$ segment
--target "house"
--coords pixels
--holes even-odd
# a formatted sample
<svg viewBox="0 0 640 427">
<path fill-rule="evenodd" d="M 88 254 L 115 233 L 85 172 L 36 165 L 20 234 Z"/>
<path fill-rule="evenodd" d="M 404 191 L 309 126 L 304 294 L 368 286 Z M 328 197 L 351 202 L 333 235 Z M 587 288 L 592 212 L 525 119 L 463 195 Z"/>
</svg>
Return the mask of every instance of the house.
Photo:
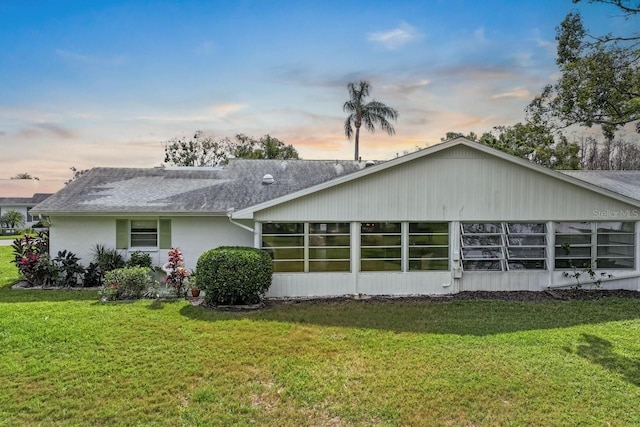
<svg viewBox="0 0 640 427">
<path fill-rule="evenodd" d="M 37 193 L 30 197 L 0 197 L 0 217 L 11 210 L 21 213 L 25 219 L 24 227 L 31 227 L 40 221 L 36 214 L 32 215 L 31 210 L 34 206 L 43 201 L 52 194 L 49 193 Z"/>
<path fill-rule="evenodd" d="M 206 169 L 116 169 L 96 168 L 37 206 L 34 210 L 51 218 L 51 252 L 67 249 L 86 259 L 97 242 L 127 252 L 142 250 L 153 254 L 158 264 L 164 263 L 168 247 L 182 247 L 188 267 L 193 268 L 201 252 L 221 245 L 244 245 L 264 248 L 274 259 L 274 280 L 268 296 L 290 297 L 356 294 L 385 295 L 442 294 L 473 290 L 536 290 L 590 281 L 586 270 L 594 270 L 603 287 L 639 290 L 640 266 L 637 249 L 640 214 L 640 172 L 575 171 L 560 173 L 463 138 L 457 138 L 374 166 L 348 161 L 233 160 L 226 167 Z M 579 279 L 570 276 L 583 272 Z"/>
</svg>

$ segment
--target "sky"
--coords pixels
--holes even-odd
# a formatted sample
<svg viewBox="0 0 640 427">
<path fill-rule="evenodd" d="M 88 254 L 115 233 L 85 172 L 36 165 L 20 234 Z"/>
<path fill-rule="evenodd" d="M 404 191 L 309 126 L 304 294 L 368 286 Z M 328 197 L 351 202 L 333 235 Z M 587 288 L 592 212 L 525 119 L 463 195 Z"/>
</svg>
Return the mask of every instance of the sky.
<svg viewBox="0 0 640 427">
<path fill-rule="evenodd" d="M 305 159 L 352 159 L 355 146 L 343 136 L 348 83 L 367 79 L 372 85 L 371 97 L 399 110 L 395 135 L 362 133 L 360 152 L 363 159 L 387 160 L 405 151 L 438 143 L 447 131 L 484 133 L 499 125 L 512 125 L 525 119 L 525 107 L 542 88 L 560 77 L 555 62 L 555 29 L 569 11 L 581 11 L 587 28 L 598 34 L 638 24 L 616 18 L 614 9 L 582 2 L 576 5 L 569 0 L 403 1 L 353 0 L 283 1 L 275 0 L 149 1 L 0 1 L 0 181 L 25 171 L 45 181 L 63 182 L 71 177 L 70 167 L 85 169 L 97 166 L 128 167 L 154 167 L 163 163 L 163 140 L 191 135 L 198 129 L 219 138 L 242 133 L 256 137 L 268 134 L 294 146 Z"/>
</svg>

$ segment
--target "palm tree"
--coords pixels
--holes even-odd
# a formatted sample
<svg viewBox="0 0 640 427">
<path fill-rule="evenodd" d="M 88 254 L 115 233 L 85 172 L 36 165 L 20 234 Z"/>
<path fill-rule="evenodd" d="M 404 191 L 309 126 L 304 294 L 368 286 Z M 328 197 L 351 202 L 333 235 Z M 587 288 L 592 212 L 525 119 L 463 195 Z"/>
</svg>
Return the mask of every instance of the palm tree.
<svg viewBox="0 0 640 427">
<path fill-rule="evenodd" d="M 353 128 L 355 126 L 355 161 L 359 160 L 359 138 L 361 125 L 364 124 L 367 130 L 375 133 L 376 124 L 390 135 L 395 134 L 395 129 L 389 121 L 391 119 L 397 121 L 398 115 L 398 111 L 374 99 L 374 100 L 365 104 L 364 100 L 369 94 L 371 87 L 369 81 L 360 81 L 358 84 L 350 83 L 347 85 L 349 93 L 350 99 L 344 103 L 343 108 L 344 112 L 350 113 L 345 122 L 344 127 L 345 134 L 350 141 L 354 133 Z"/>
</svg>

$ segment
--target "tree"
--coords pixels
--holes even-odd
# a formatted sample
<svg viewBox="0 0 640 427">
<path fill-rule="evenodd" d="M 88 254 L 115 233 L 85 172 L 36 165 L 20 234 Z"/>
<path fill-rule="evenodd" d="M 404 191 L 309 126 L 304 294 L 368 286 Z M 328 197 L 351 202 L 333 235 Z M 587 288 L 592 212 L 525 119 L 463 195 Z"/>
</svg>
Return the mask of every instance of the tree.
<svg viewBox="0 0 640 427">
<path fill-rule="evenodd" d="M 215 166 L 227 160 L 227 154 L 225 148 L 228 143 L 227 139 L 215 139 L 209 136 L 205 136 L 203 132 L 198 130 L 190 140 L 184 137 L 171 139 L 163 142 L 165 153 L 165 157 L 164 162 L 176 166 Z"/>
<path fill-rule="evenodd" d="M 472 131 L 467 135 L 462 134 L 464 133 L 456 132 L 446 132 L 445 137 L 441 138 L 441 142 L 444 142 L 448 140 L 460 137 L 463 137 L 472 141 L 477 141 L 478 137 L 476 133 Z"/>
<path fill-rule="evenodd" d="M 25 218 L 23 214 L 17 211 L 13 210 L 9 210 L 4 214 L 0 218 L 0 222 L 8 228 L 12 229 L 22 225 L 25 223 Z"/>
<path fill-rule="evenodd" d="M 358 83 L 349 83 L 347 86 L 349 94 L 349 99 L 343 104 L 343 111 L 349 113 L 344 125 L 344 130 L 345 134 L 350 141 L 354 134 L 354 126 L 355 128 L 355 161 L 359 160 L 359 143 L 360 127 L 364 124 L 365 128 L 373 133 L 378 126 L 390 135 L 395 134 L 395 130 L 389 120 L 397 121 L 398 115 L 398 111 L 374 99 L 374 100 L 365 104 L 365 99 L 369 96 L 371 88 L 369 81 L 361 81 Z"/>
<path fill-rule="evenodd" d="M 581 166 L 579 156 L 580 148 L 577 144 L 569 143 L 566 137 L 559 132 L 555 132 L 550 128 L 542 125 L 530 123 L 518 123 L 512 126 L 495 126 L 492 132 L 484 133 L 479 139 L 474 132 L 470 132 L 467 138 L 516 156 L 524 158 L 534 163 L 554 169 L 577 169 Z M 445 138 L 441 138 L 442 141 L 465 135 L 457 132 L 447 132 Z"/>
<path fill-rule="evenodd" d="M 581 15 L 577 13 L 569 13 L 557 29 L 556 39 L 558 43 L 556 64 L 560 67 L 561 76 L 556 84 L 546 86 L 540 95 L 535 98 L 527 108 L 529 117 L 533 122 L 542 122 L 558 127 L 565 127 L 575 124 L 586 126 L 600 125 L 606 139 L 611 141 L 616 130 L 625 125 L 640 120 L 640 31 L 627 35 L 615 35 L 593 36 L 584 28 Z M 615 6 L 628 20 L 640 12 L 640 5 L 634 7 L 629 0 L 590 0 L 589 3 L 600 3 Z M 640 121 L 636 126 L 636 130 L 640 133 Z M 575 4 L 581 0 L 573 0 Z"/>
<path fill-rule="evenodd" d="M 22 173 L 19 173 L 12 177 L 11 178 L 11 179 L 22 180 L 39 180 L 39 178 L 37 177 L 35 177 L 26 172 Z"/>
<path fill-rule="evenodd" d="M 244 134 L 237 134 L 234 142 L 230 142 L 228 150 L 229 157 L 251 159 L 299 159 L 299 155 L 296 149 L 291 145 L 287 145 L 276 138 L 266 135 L 257 140 Z"/>
<path fill-rule="evenodd" d="M 74 166 L 70 167 L 70 169 L 72 172 L 72 178 L 68 180 L 64 183 L 66 185 L 76 180 L 90 170 L 88 169 L 78 169 Z"/>
</svg>

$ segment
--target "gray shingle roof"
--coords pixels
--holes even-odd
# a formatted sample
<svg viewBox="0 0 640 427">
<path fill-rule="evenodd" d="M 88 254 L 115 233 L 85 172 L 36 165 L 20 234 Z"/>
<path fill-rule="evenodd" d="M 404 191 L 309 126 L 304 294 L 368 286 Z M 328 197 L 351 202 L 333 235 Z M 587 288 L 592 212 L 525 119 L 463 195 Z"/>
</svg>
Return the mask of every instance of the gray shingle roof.
<svg viewBox="0 0 640 427">
<path fill-rule="evenodd" d="M 41 202 L 47 198 L 52 195 L 49 193 L 37 193 L 30 197 L 0 197 L 0 206 L 31 206 Z"/>
<path fill-rule="evenodd" d="M 32 212 L 48 214 L 53 213 L 225 213 L 230 208 L 240 209 L 297 191 L 363 169 L 366 163 L 351 161 L 307 160 L 256 160 L 234 159 L 227 166 L 215 168 L 94 168 L 35 207 Z M 263 185 L 262 180 L 265 174 L 273 175 L 274 184 Z"/>
<path fill-rule="evenodd" d="M 559 171 L 564 174 L 576 178 L 594 185 L 640 201 L 640 171 L 614 171 L 592 170 L 584 170 L 582 171 Z"/>
</svg>

